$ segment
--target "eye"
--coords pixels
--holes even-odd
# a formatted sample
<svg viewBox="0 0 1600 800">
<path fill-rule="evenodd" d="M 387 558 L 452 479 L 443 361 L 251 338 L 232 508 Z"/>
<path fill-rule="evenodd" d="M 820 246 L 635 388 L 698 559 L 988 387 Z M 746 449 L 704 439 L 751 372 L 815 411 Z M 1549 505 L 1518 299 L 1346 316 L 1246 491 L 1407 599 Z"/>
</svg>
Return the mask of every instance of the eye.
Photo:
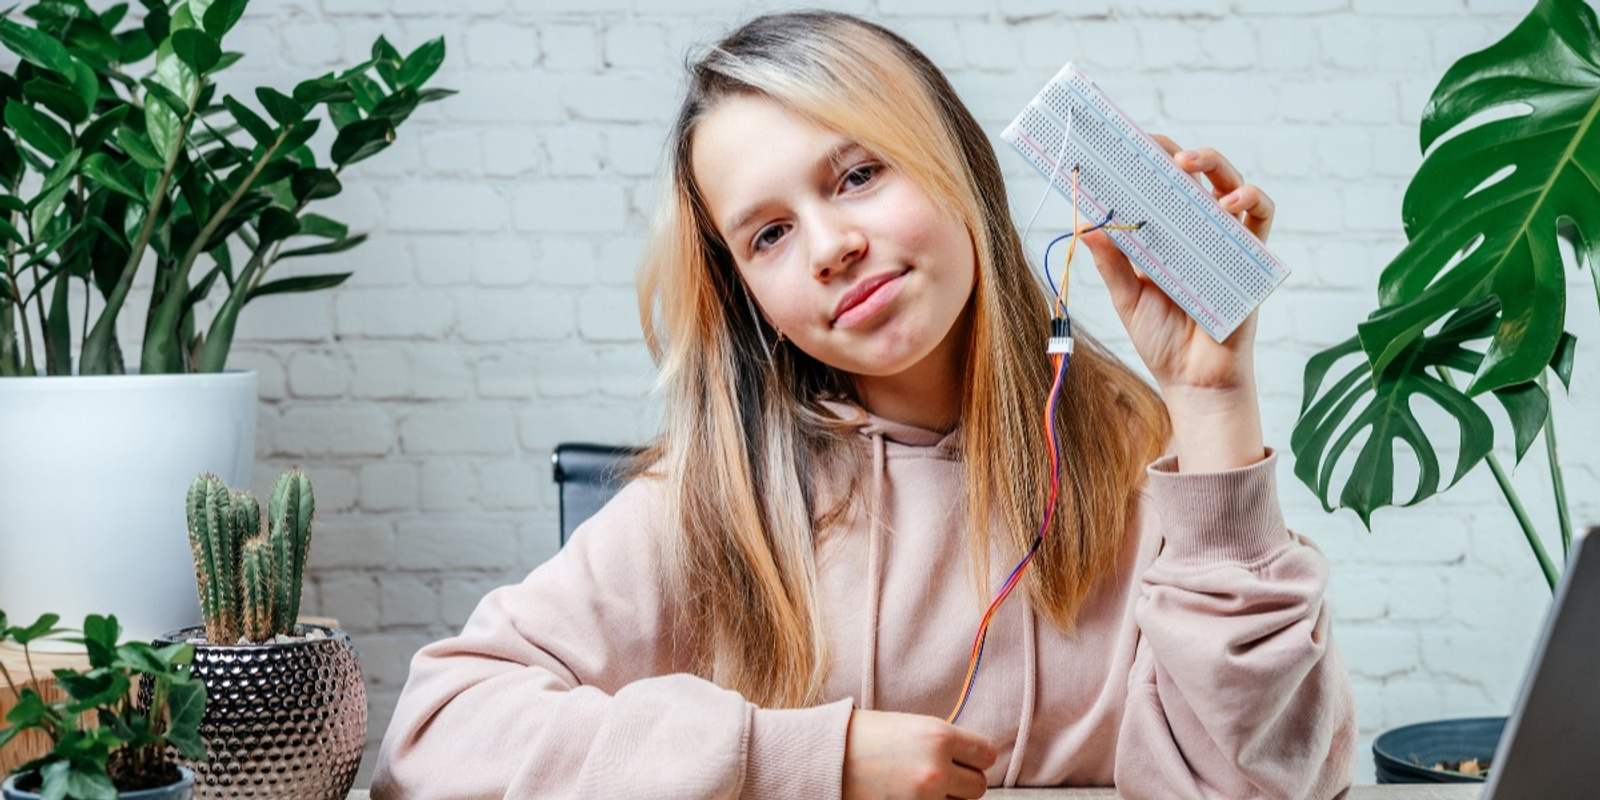
<svg viewBox="0 0 1600 800">
<path fill-rule="evenodd" d="M 753 251 L 761 252 L 775 245 L 782 238 L 788 227 L 782 224 L 773 224 L 765 227 L 757 232 L 752 242 Z"/>
<path fill-rule="evenodd" d="M 860 188 L 873 180 L 879 172 L 883 169 L 883 165 L 867 163 L 857 166 L 847 172 L 841 182 L 843 188 L 848 189 Z"/>
</svg>

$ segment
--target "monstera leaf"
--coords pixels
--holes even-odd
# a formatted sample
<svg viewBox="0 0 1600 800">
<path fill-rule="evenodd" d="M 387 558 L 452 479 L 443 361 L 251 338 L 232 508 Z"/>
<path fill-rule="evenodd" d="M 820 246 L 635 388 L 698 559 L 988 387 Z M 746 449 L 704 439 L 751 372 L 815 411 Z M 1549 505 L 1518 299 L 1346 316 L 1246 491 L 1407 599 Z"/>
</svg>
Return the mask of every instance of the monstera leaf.
<svg viewBox="0 0 1600 800">
<path fill-rule="evenodd" d="M 1579 254 L 1594 264 L 1600 223 L 1600 41 L 1594 12 L 1581 0 L 1544 0 L 1504 39 L 1457 62 L 1444 76 L 1424 111 L 1420 140 L 1424 150 L 1475 116 L 1531 107 L 1531 111 L 1477 125 L 1444 140 L 1427 156 L 1405 194 L 1403 213 L 1409 244 L 1384 271 L 1380 285 L 1381 308 L 1358 327 L 1360 343 L 1380 375 L 1409 352 L 1426 330 L 1448 315 L 1491 296 L 1498 298 L 1501 319 L 1466 391 L 1471 395 L 1532 380 L 1550 362 L 1564 331 L 1565 287 L 1557 231 L 1573 242 Z"/>
<path fill-rule="evenodd" d="M 1394 503 L 1396 445 L 1405 444 L 1416 458 L 1416 485 L 1403 505 L 1411 505 L 1438 493 L 1442 471 L 1437 451 L 1413 409 L 1430 406 L 1454 419 L 1460 436 L 1452 445 L 1458 456 L 1448 487 L 1456 483 L 1491 452 L 1495 433 L 1491 418 L 1476 402 L 1441 376 L 1447 370 L 1471 375 L 1479 370 L 1486 356 L 1464 345 L 1487 338 L 1496 330 L 1497 302 L 1490 297 L 1453 315 L 1435 335 L 1414 338 L 1376 378 L 1366 357 L 1355 358 L 1351 370 L 1325 388 L 1329 372 L 1341 359 L 1362 354 L 1359 340 L 1354 337 L 1313 357 L 1306 368 L 1303 409 L 1291 437 L 1296 475 L 1319 496 L 1326 510 L 1332 511 L 1340 458 L 1363 432 L 1368 434 L 1338 493 L 1339 505 L 1353 509 L 1369 528 L 1372 511 Z M 1517 458 L 1521 458 L 1536 437 L 1548 414 L 1549 402 L 1545 389 L 1534 381 L 1492 391 L 1511 419 Z M 1565 384 L 1570 378 L 1574 338 L 1563 333 L 1550 366 Z"/>
</svg>

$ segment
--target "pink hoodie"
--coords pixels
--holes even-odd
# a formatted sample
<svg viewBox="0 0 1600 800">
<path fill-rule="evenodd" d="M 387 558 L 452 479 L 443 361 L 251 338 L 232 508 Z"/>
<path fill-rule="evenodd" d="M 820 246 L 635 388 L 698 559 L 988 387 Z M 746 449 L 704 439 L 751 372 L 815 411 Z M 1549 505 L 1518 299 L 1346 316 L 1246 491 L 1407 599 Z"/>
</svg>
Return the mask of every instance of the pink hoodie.
<svg viewBox="0 0 1600 800">
<path fill-rule="evenodd" d="M 975 628 L 988 601 L 973 591 L 965 554 L 964 472 L 955 437 L 868 417 L 860 431 L 873 451 L 870 508 L 824 536 L 818 550 L 819 592 L 830 663 L 823 706 L 769 711 L 692 674 L 672 646 L 673 632 L 696 621 L 681 618 L 664 588 L 662 548 L 663 485 L 636 480 L 580 529 L 564 549 L 518 584 L 493 591 L 483 600 L 459 635 L 420 650 L 381 749 L 372 792 L 374 799 L 463 797 L 838 798 L 851 707 L 946 716 L 962 685 Z M 1357 733 L 1351 687 L 1331 637 L 1325 560 L 1315 546 L 1285 529 L 1275 490 L 1273 454 L 1258 465 L 1217 474 L 1179 474 L 1171 457 L 1153 464 L 1118 569 L 1094 590 L 1070 639 L 1033 614 L 1024 591 L 1015 593 L 993 620 L 975 689 L 959 723 L 990 738 L 1001 755 L 988 774 L 990 786 L 1116 785 L 1124 797 L 1327 798 L 1348 788 Z M 991 560 L 996 588 L 1015 564 L 998 554 Z"/>
</svg>

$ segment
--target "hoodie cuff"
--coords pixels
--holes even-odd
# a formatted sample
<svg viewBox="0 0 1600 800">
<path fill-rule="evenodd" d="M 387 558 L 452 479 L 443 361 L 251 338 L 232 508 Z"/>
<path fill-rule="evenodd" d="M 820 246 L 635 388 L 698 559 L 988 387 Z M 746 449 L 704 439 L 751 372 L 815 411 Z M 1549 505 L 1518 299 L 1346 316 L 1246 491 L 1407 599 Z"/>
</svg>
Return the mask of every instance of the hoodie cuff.
<svg viewBox="0 0 1600 800">
<path fill-rule="evenodd" d="M 1268 447 L 1265 459 L 1255 464 L 1234 469 L 1207 473 L 1178 473 L 1176 456 L 1168 455 L 1148 467 L 1148 490 L 1161 520 L 1166 556 L 1187 563 L 1252 562 L 1291 542 L 1276 491 L 1276 451 Z"/>
<path fill-rule="evenodd" d="M 847 698 L 827 705 L 800 709 L 754 709 L 751 724 L 746 778 L 742 796 L 756 798 L 779 797 L 800 797 L 836 800 L 841 797 L 844 753 L 853 701 Z"/>
</svg>

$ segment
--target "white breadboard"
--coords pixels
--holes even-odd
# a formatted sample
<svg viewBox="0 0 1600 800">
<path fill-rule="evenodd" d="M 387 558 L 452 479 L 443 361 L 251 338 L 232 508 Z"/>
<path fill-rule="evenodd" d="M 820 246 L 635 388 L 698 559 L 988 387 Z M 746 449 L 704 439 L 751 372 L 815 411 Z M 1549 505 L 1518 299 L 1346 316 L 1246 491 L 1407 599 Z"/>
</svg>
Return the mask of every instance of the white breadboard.
<svg viewBox="0 0 1600 800">
<path fill-rule="evenodd" d="M 1179 167 L 1159 144 L 1133 123 L 1085 75 L 1068 62 L 1001 134 L 1070 201 L 1073 165 L 1079 166 L 1078 206 L 1086 222 L 1097 223 L 1114 209 L 1113 223 L 1145 223 L 1138 231 L 1106 231 L 1126 255 L 1218 342 L 1224 341 L 1287 276 L 1288 271 L 1239 220 L 1224 210 L 1207 189 Z M 1070 120 L 1070 132 L 1063 152 L 1062 142 Z"/>
</svg>

